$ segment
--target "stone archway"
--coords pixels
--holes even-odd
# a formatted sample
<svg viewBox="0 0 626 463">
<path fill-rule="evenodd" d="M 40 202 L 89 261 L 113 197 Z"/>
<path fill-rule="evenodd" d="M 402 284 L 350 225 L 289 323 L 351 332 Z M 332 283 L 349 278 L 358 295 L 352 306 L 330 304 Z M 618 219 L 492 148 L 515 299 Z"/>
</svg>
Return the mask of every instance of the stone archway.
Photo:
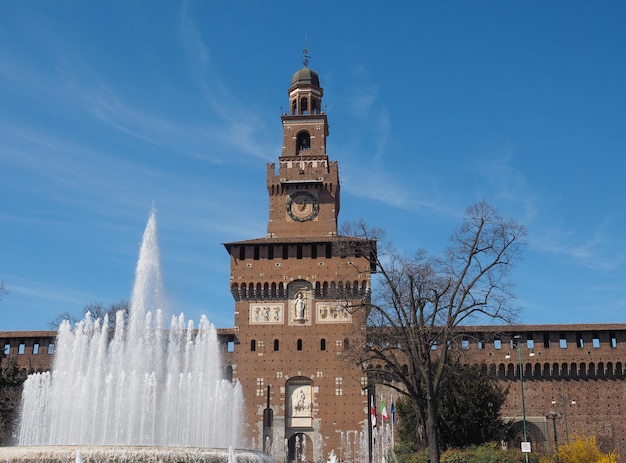
<svg viewBox="0 0 626 463">
<path fill-rule="evenodd" d="M 533 453 L 545 450 L 546 437 L 542 429 L 533 422 L 526 418 L 526 430 L 528 441 L 531 441 L 531 449 Z M 523 420 L 517 419 L 510 425 L 506 435 L 506 439 L 507 447 L 521 449 L 521 444 L 524 440 L 524 425 Z"/>
<path fill-rule="evenodd" d="M 306 433 L 300 432 L 296 432 L 287 440 L 287 463 L 301 463 L 313 461 L 313 445 L 311 439 Z"/>
</svg>

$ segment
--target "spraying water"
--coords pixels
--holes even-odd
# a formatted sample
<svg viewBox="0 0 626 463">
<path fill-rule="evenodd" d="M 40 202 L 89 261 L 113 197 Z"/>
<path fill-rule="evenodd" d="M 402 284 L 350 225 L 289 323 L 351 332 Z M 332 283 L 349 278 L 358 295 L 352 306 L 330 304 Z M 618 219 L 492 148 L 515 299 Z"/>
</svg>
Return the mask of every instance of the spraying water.
<svg viewBox="0 0 626 463">
<path fill-rule="evenodd" d="M 241 447 L 242 390 L 238 383 L 234 386 L 223 378 L 216 328 L 203 315 L 197 329 L 181 315 L 172 319 L 168 330 L 164 329 L 161 309 L 165 303 L 161 278 L 155 214 L 153 209 L 143 236 L 128 318 L 121 312 L 117 314 L 114 332 L 109 331 L 108 319 L 94 320 L 89 314 L 72 330 L 69 321 L 64 322 L 59 329 L 52 371 L 30 375 L 24 385 L 19 445 L 153 445 L 209 447 Z"/>
</svg>

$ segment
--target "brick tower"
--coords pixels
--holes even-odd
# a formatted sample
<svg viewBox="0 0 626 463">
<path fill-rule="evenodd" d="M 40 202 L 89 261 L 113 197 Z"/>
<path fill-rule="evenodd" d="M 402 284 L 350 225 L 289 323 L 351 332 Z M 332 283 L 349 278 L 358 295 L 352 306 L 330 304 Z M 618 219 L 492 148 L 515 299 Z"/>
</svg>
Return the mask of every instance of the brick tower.
<svg viewBox="0 0 626 463">
<path fill-rule="evenodd" d="M 369 295 L 372 254 L 376 243 L 338 235 L 337 223 L 340 201 L 340 186 L 338 164 L 327 157 L 326 144 L 329 128 L 326 114 L 321 110 L 323 93 L 317 73 L 307 67 L 308 62 L 305 58 L 304 67 L 293 74 L 289 91 L 289 112 L 282 115 L 283 145 L 277 168 L 274 162 L 267 165 L 267 189 L 269 196 L 269 217 L 266 237 L 224 244 L 230 256 L 230 284 L 235 303 L 235 334 L 238 341 L 231 355 L 233 375 L 244 386 L 246 434 L 257 449 L 267 449 L 277 460 L 296 461 L 325 461 L 331 449 L 343 461 L 358 461 L 367 428 L 367 404 L 366 379 L 345 354 L 351 341 L 364 335 L 365 316 L 361 311 L 353 312 L 350 307 Z"/>
</svg>

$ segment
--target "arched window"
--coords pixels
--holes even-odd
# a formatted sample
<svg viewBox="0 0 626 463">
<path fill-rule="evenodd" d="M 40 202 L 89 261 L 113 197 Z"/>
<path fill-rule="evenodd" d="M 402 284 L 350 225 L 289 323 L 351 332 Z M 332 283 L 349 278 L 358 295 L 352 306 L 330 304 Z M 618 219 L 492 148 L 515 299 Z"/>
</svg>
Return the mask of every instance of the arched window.
<svg viewBox="0 0 626 463">
<path fill-rule="evenodd" d="M 231 285 L 231 292 L 233 296 L 234 299 L 238 301 L 239 300 L 240 300 L 239 288 L 237 283 L 233 283 L 235 284 Z"/>
<path fill-rule="evenodd" d="M 325 339 L 321 339 L 320 344 L 320 349 L 321 351 L 325 351 L 326 349 L 326 341 Z"/>
<path fill-rule="evenodd" d="M 309 150 L 310 148 L 310 136 L 308 132 L 302 132 L 298 134 L 297 139 L 297 149 L 298 151 L 303 150 Z"/>
<path fill-rule="evenodd" d="M 250 345 L 250 349 L 252 352 L 256 351 L 256 340 L 252 339 Z"/>
<path fill-rule="evenodd" d="M 348 338 L 345 338 L 343 342 L 344 348 L 344 350 L 348 350 L 349 348 L 350 342 Z"/>
<path fill-rule="evenodd" d="M 276 339 L 274 341 L 274 351 L 278 351 L 279 349 L 279 341 L 280 340 Z"/>
<path fill-rule="evenodd" d="M 297 342 L 297 350 L 300 351 L 302 350 L 303 342 L 302 344 L 302 339 L 298 339 Z"/>
</svg>

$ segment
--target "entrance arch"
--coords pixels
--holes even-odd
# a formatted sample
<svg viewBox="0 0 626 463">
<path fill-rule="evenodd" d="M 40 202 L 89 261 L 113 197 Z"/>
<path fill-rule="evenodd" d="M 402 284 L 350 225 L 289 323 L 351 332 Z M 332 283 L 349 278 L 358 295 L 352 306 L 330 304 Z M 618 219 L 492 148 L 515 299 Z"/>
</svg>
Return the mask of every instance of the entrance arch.
<svg viewBox="0 0 626 463">
<path fill-rule="evenodd" d="M 526 418 L 526 430 L 528 441 L 531 441 L 531 449 L 533 453 L 543 451 L 546 443 L 546 437 L 542 429 L 533 422 Z M 524 425 L 523 420 L 517 420 L 512 423 L 507 432 L 506 439 L 507 447 L 519 449 L 521 448 L 521 444 L 524 440 Z"/>
<path fill-rule="evenodd" d="M 313 447 L 311 438 L 305 433 L 301 432 L 297 432 L 288 438 L 287 461 L 289 463 L 302 463 L 310 461 L 313 461 Z"/>
</svg>

